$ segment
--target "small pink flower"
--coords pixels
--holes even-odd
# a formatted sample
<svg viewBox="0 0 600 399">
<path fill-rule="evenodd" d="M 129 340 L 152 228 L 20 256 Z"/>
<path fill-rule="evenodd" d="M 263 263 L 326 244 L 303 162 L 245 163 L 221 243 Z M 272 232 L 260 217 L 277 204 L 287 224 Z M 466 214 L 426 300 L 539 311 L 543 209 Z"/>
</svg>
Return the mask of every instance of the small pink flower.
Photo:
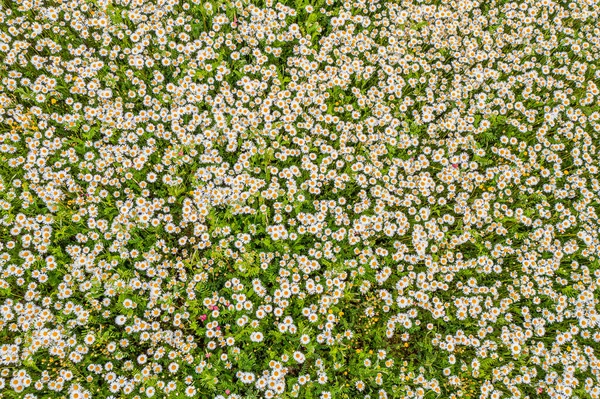
<svg viewBox="0 0 600 399">
<path fill-rule="evenodd" d="M 454 168 L 458 168 L 458 165 L 456 164 L 452 164 L 453 169 Z"/>
<path fill-rule="evenodd" d="M 205 314 L 204 314 L 200 316 L 200 320 L 203 321 L 205 321 L 207 319 L 207 315 Z"/>
<path fill-rule="evenodd" d="M 543 388 L 538 388 L 538 394 L 544 393 L 543 392 Z"/>
<path fill-rule="evenodd" d="M 183 156 L 183 151 L 179 151 L 179 156 Z"/>
<path fill-rule="evenodd" d="M 228 389 L 226 389 L 225 393 L 228 394 L 230 393 L 230 390 Z"/>
<path fill-rule="evenodd" d="M 216 328 L 219 332 L 221 328 L 220 327 L 220 326 L 217 326 Z"/>
<path fill-rule="evenodd" d="M 206 353 L 206 358 L 210 358 L 212 354 L 210 353 Z"/>
<path fill-rule="evenodd" d="M 213 310 L 218 310 L 218 307 L 217 306 L 213 306 L 212 309 Z"/>
</svg>

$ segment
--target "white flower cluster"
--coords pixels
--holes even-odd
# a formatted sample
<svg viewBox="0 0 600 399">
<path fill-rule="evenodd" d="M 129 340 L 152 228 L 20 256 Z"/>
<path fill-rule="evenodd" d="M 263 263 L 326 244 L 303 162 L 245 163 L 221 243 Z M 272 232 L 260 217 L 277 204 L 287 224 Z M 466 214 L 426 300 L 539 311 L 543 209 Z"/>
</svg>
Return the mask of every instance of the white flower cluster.
<svg viewBox="0 0 600 399">
<path fill-rule="evenodd" d="M 352 398 L 507 397 L 600 398 L 600 200 L 600 88 L 600 5 L 594 0 L 389 1 L 373 0 L 264 1 L 134 0 L 13 0 L 0 3 L 0 391 L 11 397 L 35 398 L 252 397 Z"/>
</svg>

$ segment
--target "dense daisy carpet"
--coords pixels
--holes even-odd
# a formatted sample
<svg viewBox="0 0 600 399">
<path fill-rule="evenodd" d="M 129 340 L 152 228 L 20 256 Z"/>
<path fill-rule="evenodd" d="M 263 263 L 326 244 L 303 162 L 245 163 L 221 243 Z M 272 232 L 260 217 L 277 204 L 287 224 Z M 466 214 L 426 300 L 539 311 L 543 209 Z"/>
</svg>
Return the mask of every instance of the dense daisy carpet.
<svg viewBox="0 0 600 399">
<path fill-rule="evenodd" d="M 555 1 L 287 0 L 0 0 L 0 397 L 9 399 L 160 398 L 303 398 L 307 399 L 396 398 L 600 398 L 600 178 L 600 4 L 594 0 Z"/>
</svg>

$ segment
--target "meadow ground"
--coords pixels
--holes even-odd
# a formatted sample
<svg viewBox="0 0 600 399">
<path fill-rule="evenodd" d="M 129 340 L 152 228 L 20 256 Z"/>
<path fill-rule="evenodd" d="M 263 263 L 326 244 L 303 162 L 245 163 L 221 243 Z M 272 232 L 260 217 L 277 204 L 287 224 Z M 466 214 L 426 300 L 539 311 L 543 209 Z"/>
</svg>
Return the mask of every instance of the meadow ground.
<svg viewBox="0 0 600 399">
<path fill-rule="evenodd" d="M 0 398 L 15 398 L 316 398 L 600 398 L 599 220 L 600 83 L 600 6 L 596 0 L 450 1 L 280 0 L 0 0 Z"/>
</svg>

